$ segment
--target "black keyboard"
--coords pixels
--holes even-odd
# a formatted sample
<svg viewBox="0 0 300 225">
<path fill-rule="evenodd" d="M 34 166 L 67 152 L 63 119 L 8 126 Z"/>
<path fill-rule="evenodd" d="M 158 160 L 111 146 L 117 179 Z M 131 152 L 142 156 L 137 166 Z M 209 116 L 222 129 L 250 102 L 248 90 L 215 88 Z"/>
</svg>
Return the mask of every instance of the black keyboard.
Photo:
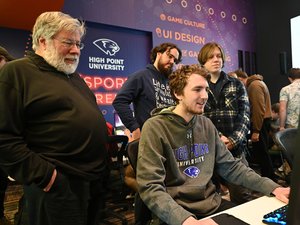
<svg viewBox="0 0 300 225">
<path fill-rule="evenodd" d="M 264 215 L 263 218 L 262 222 L 266 224 L 275 224 L 286 225 L 287 221 L 287 215 L 288 205 L 283 206 L 269 213 Z"/>
</svg>

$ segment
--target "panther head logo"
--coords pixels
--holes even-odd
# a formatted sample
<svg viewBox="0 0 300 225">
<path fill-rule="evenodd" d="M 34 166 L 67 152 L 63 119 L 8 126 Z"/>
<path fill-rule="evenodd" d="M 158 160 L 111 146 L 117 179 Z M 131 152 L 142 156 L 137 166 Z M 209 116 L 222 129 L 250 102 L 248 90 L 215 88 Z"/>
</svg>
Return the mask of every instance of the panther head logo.
<svg viewBox="0 0 300 225">
<path fill-rule="evenodd" d="M 93 44 L 106 54 L 106 55 L 113 56 L 120 50 L 120 48 L 116 42 L 112 40 L 104 38 L 102 39 L 98 39 L 93 42 Z"/>
<path fill-rule="evenodd" d="M 184 174 L 192 178 L 194 178 L 198 177 L 199 173 L 200 173 L 200 169 L 198 169 L 198 168 L 194 166 L 191 166 L 187 168 L 183 171 Z"/>
</svg>

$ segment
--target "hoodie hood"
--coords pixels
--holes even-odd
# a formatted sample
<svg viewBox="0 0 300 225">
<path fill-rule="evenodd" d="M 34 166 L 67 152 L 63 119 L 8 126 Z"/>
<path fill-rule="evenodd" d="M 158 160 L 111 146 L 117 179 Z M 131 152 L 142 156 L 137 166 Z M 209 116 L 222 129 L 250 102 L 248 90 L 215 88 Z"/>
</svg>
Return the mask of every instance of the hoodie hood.
<svg viewBox="0 0 300 225">
<path fill-rule="evenodd" d="M 177 114 L 176 115 L 173 111 L 175 108 L 175 106 L 169 106 L 171 107 L 163 108 L 156 108 L 151 111 L 151 117 L 154 117 L 160 115 L 167 116 L 169 120 L 174 120 L 178 122 L 180 124 L 188 128 L 191 128 L 195 122 L 196 118 L 196 116 L 195 116 L 188 122 L 185 121 L 184 118 L 183 118 Z"/>
<path fill-rule="evenodd" d="M 156 67 L 152 64 L 148 64 L 146 67 L 146 69 L 150 70 L 153 75 L 155 75 L 155 77 L 159 80 L 167 80 L 168 78 L 158 71 Z"/>
<path fill-rule="evenodd" d="M 172 107 L 162 108 L 156 108 L 152 110 L 150 114 L 151 114 L 151 117 L 155 116 L 159 114 L 164 114 L 173 113 L 172 111 L 174 110 L 175 106 L 170 106 Z"/>
<path fill-rule="evenodd" d="M 248 77 L 246 84 L 247 88 L 253 81 L 257 80 L 260 81 L 263 81 L 263 76 L 258 74 L 254 74 L 256 75 L 250 75 L 252 76 Z"/>
</svg>

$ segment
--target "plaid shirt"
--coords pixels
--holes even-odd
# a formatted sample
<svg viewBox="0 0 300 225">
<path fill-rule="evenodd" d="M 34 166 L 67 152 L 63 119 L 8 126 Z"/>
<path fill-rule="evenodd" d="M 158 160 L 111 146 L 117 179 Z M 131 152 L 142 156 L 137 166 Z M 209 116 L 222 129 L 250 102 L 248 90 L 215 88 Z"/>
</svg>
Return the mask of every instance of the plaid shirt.
<svg viewBox="0 0 300 225">
<path fill-rule="evenodd" d="M 208 95 L 208 100 L 205 107 L 204 115 L 211 119 L 214 124 L 220 133 L 229 138 L 233 144 L 234 147 L 231 152 L 236 157 L 242 153 L 247 151 L 247 137 L 246 137 L 249 132 L 250 120 L 250 112 L 249 101 L 248 97 L 247 92 L 244 86 L 238 79 L 229 77 L 227 74 L 222 71 L 220 77 L 221 86 L 221 90 L 217 99 L 211 90 L 209 91 Z"/>
</svg>

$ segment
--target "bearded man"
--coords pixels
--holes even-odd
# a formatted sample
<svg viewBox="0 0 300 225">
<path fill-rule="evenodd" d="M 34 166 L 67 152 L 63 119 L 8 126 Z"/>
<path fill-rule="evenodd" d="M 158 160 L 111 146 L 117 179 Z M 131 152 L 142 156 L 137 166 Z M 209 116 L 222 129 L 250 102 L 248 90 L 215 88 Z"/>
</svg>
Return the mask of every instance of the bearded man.
<svg viewBox="0 0 300 225">
<path fill-rule="evenodd" d="M 150 112 L 155 108 L 159 108 L 174 105 L 175 103 L 171 96 L 168 83 L 168 78 L 173 70 L 173 65 L 179 63 L 181 60 L 182 54 L 180 49 L 175 44 L 169 43 L 162 43 L 151 50 L 150 56 L 151 64 L 148 64 L 145 69 L 134 73 L 128 77 L 128 79 L 121 88 L 113 102 L 113 106 L 127 129 L 132 133 L 132 138 L 137 140 L 140 136 L 140 131 L 144 123 L 150 116 Z M 134 116 L 130 107 L 131 102 L 133 104 Z"/>
<path fill-rule="evenodd" d="M 105 120 L 99 109 L 94 95 L 76 71 L 78 65 L 80 53 L 83 46 L 81 40 L 86 31 L 84 23 L 66 14 L 59 12 L 45 12 L 38 17 L 33 28 L 32 43 L 33 52 L 28 52 L 26 57 L 7 63 L 0 71 L 0 155 L 0 167 L 18 182 L 24 185 L 24 194 L 28 216 L 29 224 L 44 225 L 79 225 L 96 224 L 96 217 L 99 205 L 103 205 L 103 182 L 105 178 L 107 167 L 107 153 L 105 145 L 107 141 L 107 132 Z"/>
</svg>

